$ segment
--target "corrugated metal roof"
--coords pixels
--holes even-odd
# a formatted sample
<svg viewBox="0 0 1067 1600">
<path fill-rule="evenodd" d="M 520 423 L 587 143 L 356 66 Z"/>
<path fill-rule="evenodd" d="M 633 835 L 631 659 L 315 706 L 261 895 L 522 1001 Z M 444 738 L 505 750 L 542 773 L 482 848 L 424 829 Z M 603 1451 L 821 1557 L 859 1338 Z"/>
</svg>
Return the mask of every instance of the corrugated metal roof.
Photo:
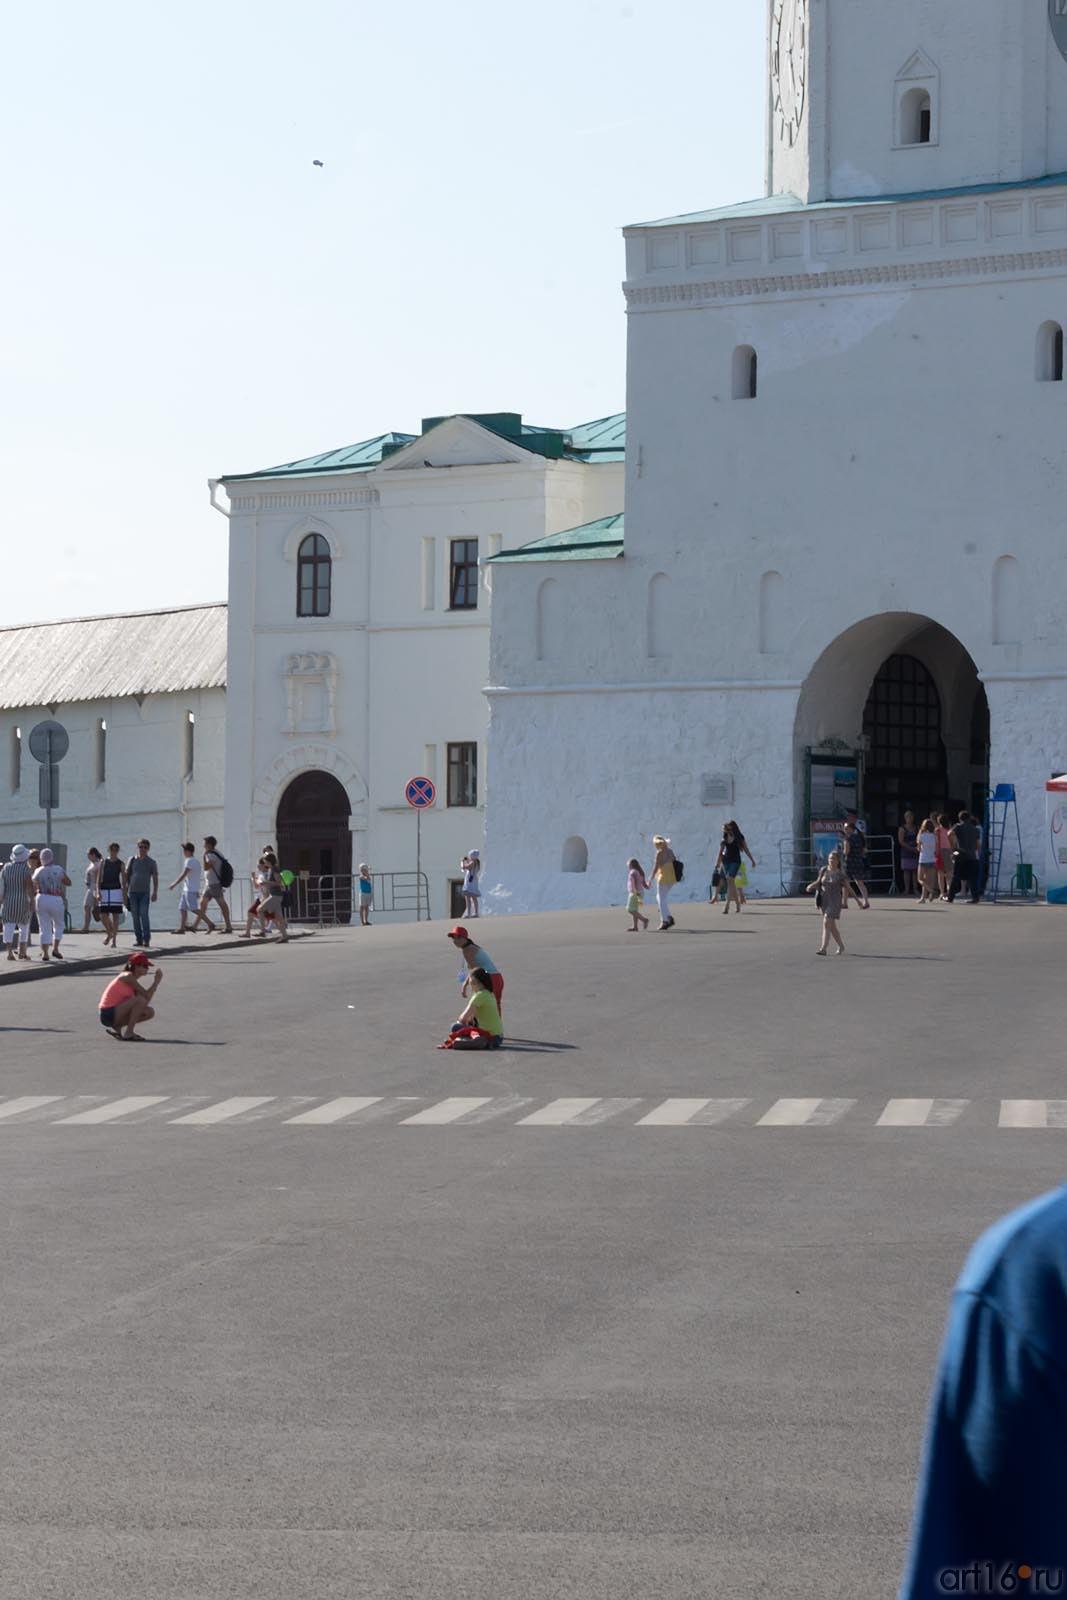
<svg viewBox="0 0 1067 1600">
<path fill-rule="evenodd" d="M 624 513 L 619 513 L 533 541 L 512 551 L 505 551 L 489 559 L 491 564 L 542 561 L 608 559 L 622 556 L 624 547 Z"/>
<path fill-rule="evenodd" d="M 61 705 L 98 699 L 183 691 L 226 686 L 227 610 L 225 602 L 170 610 L 75 619 L 0 629 L 0 709 Z"/>
<path fill-rule="evenodd" d="M 1067 185 L 1067 173 L 1057 173 L 1036 178 L 893 194 L 841 197 L 806 204 L 793 194 L 777 194 L 722 207 L 629 225 L 634 230 L 759 217 L 797 211 L 808 213 L 852 207 L 863 207 L 985 195 L 1011 191 L 1039 189 Z"/>
</svg>

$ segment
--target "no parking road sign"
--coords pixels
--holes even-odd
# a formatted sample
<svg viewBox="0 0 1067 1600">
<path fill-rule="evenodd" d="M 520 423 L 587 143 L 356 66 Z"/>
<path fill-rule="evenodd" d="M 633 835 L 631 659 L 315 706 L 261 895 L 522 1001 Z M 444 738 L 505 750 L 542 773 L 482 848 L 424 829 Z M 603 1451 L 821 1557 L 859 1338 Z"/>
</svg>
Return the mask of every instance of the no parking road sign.
<svg viewBox="0 0 1067 1600">
<path fill-rule="evenodd" d="M 405 801 L 416 812 L 417 828 L 416 890 L 417 912 L 417 920 L 421 920 L 422 890 L 421 855 L 421 816 L 422 810 L 432 807 L 436 799 L 436 786 L 432 780 L 424 776 L 416 776 L 409 780 L 405 787 Z"/>
<path fill-rule="evenodd" d="M 428 777 L 418 776 L 409 780 L 405 788 L 405 798 L 408 805 L 414 809 L 420 810 L 434 805 L 436 798 L 436 786 Z"/>
</svg>

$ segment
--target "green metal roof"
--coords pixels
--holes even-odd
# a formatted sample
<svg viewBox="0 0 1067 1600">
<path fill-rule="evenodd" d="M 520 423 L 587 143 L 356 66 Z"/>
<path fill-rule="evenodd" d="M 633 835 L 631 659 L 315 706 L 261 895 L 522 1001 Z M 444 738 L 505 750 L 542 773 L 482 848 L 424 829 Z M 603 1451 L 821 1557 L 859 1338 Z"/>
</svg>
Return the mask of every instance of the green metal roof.
<svg viewBox="0 0 1067 1600">
<path fill-rule="evenodd" d="M 625 455 L 625 413 L 616 414 L 566 429 L 538 427 L 524 423 L 519 413 L 495 413 L 491 414 L 462 414 L 488 430 L 548 459 L 577 459 L 588 463 L 623 462 Z M 223 475 L 222 482 L 364 472 L 379 466 L 381 462 L 450 418 L 423 418 L 420 434 L 391 432 L 351 445 L 253 472 Z"/>
<path fill-rule="evenodd" d="M 772 195 L 723 207 L 630 225 L 637 229 L 749 219 L 792 212 L 810 213 L 846 207 L 870 207 L 880 205 L 920 202 L 1067 185 L 1067 172 L 1032 179 L 935 190 L 924 190 L 886 195 L 844 197 L 806 204 L 792 194 Z"/>
<path fill-rule="evenodd" d="M 504 551 L 489 559 L 491 564 L 539 561 L 613 559 L 623 555 L 624 539 L 624 513 L 619 513 L 533 541 L 512 551 Z"/>
<path fill-rule="evenodd" d="M 399 448 L 415 439 L 417 435 L 389 432 L 361 442 L 258 471 L 239 474 L 227 474 L 221 481 L 225 482 L 252 479 L 305 476 L 313 474 L 368 471 L 378 465 L 389 448 Z"/>
</svg>

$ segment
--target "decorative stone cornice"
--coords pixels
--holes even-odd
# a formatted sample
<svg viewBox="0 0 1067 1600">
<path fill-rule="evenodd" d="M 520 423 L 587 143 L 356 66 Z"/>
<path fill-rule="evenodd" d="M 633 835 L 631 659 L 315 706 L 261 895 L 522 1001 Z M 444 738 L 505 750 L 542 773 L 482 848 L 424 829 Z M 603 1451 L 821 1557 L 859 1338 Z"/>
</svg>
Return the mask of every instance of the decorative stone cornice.
<svg viewBox="0 0 1067 1600">
<path fill-rule="evenodd" d="M 379 504 L 379 493 L 377 489 L 365 488 L 361 489 L 284 490 L 257 489 L 251 492 L 231 491 L 231 514 L 245 514 L 263 511 L 297 511 L 348 510 Z"/>
<path fill-rule="evenodd" d="M 812 293 L 817 294 L 836 289 L 906 286 L 922 283 L 1061 270 L 1067 267 L 1067 248 L 1018 253 L 993 254 L 920 262 L 905 262 L 831 269 L 800 274 L 769 274 L 756 277 L 669 283 L 643 286 L 623 286 L 629 308 L 636 309 L 669 306 L 687 306 L 749 298 Z"/>
</svg>

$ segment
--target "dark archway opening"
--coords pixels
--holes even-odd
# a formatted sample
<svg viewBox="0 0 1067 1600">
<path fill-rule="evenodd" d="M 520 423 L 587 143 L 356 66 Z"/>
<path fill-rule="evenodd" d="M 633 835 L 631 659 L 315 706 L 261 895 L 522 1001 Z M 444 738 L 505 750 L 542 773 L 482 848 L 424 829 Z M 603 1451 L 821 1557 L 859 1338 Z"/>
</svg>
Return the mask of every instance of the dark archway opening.
<svg viewBox="0 0 1067 1600">
<path fill-rule="evenodd" d="M 897 653 L 887 657 L 875 676 L 864 710 L 863 729 L 866 752 L 864 767 L 864 804 L 872 830 L 894 834 L 910 809 L 918 826 L 926 815 L 970 809 L 981 818 L 988 785 L 989 759 L 989 711 L 986 693 L 968 659 L 952 677 L 946 704 L 931 670 L 916 655 Z"/>
<path fill-rule="evenodd" d="M 352 868 L 352 847 L 349 823 L 351 808 L 344 786 L 331 774 L 317 769 L 297 776 L 286 788 L 279 803 L 277 817 L 277 841 L 281 870 L 293 872 L 298 880 L 294 901 L 299 915 L 315 920 L 350 921 L 352 908 L 351 878 Z"/>
</svg>

